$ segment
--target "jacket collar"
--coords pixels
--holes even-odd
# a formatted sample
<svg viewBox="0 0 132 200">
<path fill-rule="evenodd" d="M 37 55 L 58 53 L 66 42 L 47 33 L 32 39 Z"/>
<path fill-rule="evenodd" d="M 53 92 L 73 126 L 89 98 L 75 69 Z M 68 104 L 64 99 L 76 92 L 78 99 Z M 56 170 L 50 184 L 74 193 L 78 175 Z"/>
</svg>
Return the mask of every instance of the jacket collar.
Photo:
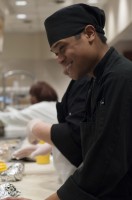
<svg viewBox="0 0 132 200">
<path fill-rule="evenodd" d="M 112 64 L 113 63 L 112 60 L 113 56 L 115 53 L 113 52 L 116 52 L 117 53 L 115 49 L 112 47 L 107 51 L 107 52 L 103 58 L 101 60 L 96 66 L 94 70 L 94 75 L 97 81 L 99 81 L 100 77 L 101 77 L 105 70 L 105 67 L 106 69 L 108 65 L 109 67 L 110 62 Z"/>
</svg>

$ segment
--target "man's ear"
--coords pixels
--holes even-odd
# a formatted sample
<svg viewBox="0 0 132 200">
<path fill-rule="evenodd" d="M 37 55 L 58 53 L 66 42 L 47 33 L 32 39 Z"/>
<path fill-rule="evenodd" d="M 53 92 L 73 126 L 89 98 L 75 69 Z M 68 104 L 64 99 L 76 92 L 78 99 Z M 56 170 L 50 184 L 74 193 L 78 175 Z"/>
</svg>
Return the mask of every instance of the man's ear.
<svg viewBox="0 0 132 200">
<path fill-rule="evenodd" d="M 90 25 L 87 25 L 84 30 L 84 32 L 90 43 L 91 42 L 92 42 L 95 37 L 95 30 L 94 26 Z"/>
</svg>

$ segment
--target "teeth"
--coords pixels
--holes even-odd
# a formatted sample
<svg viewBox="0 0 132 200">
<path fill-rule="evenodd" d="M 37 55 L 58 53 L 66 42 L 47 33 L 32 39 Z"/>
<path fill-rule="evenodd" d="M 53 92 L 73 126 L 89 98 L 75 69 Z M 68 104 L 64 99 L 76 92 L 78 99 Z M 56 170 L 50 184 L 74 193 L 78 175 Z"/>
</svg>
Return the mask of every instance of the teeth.
<svg viewBox="0 0 132 200">
<path fill-rule="evenodd" d="M 69 63 L 66 67 L 66 68 L 68 72 L 71 66 L 71 63 Z"/>
<path fill-rule="evenodd" d="M 71 63 L 69 63 L 65 66 L 67 67 L 71 66 Z"/>
</svg>

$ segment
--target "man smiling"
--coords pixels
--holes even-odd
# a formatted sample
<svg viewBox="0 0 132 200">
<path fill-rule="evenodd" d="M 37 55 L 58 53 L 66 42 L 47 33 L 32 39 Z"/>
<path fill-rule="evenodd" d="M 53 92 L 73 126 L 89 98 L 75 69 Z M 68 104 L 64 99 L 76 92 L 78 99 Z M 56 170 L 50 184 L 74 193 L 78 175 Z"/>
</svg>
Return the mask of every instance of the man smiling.
<svg viewBox="0 0 132 200">
<path fill-rule="evenodd" d="M 91 87 L 88 93 L 86 108 L 86 115 L 83 122 L 81 124 L 81 143 L 83 158 L 83 163 L 75 172 L 58 190 L 57 192 L 46 199 L 47 200 L 132 200 L 132 158 L 131 154 L 132 150 L 132 125 L 131 121 L 132 117 L 132 62 L 131 62 L 122 56 L 113 48 L 108 46 L 106 42 L 106 37 L 104 36 L 105 16 L 104 12 L 99 8 L 83 4 L 76 4 L 62 9 L 56 12 L 45 20 L 45 26 L 49 43 L 52 51 L 56 54 L 58 61 L 64 69 L 64 72 L 69 74 L 72 79 L 79 79 L 87 74 L 92 77 Z M 54 127 L 44 125 L 40 127 L 41 123 L 33 126 L 32 133 L 37 137 L 43 136 L 49 143 L 52 139 L 52 143 L 58 147 L 59 143 L 59 134 L 53 134 L 52 130 Z M 65 142 L 61 141 L 62 150 Z M 72 150 L 72 146 L 68 146 L 66 147 Z M 50 130 L 46 136 L 45 131 Z M 59 148 L 61 152 L 60 145 Z"/>
<path fill-rule="evenodd" d="M 132 179 L 130 175 L 132 173 L 131 169 L 132 163 L 131 152 L 132 148 L 131 145 L 132 139 L 131 135 L 132 129 L 131 123 L 132 113 L 132 108 L 131 104 L 132 100 L 132 63 L 125 58 L 118 54 L 114 48 L 111 48 L 107 45 L 104 31 L 105 21 L 105 15 L 102 9 L 83 4 L 77 4 L 61 9 L 46 19 L 45 24 L 48 39 L 51 49 L 51 51 L 55 53 L 59 62 L 72 79 L 79 79 L 87 74 L 92 77 L 93 81 L 88 96 L 86 108 L 86 116 L 84 120 L 81 124 L 81 140 L 83 156 L 83 163 L 76 171 L 55 194 L 46 199 L 49 200 L 55 200 L 59 199 L 64 200 L 71 200 L 75 199 L 80 200 L 97 200 L 101 199 L 109 200 L 113 199 L 124 200 L 132 198 Z M 58 138 L 51 134 L 52 141 L 56 146 Z"/>
</svg>

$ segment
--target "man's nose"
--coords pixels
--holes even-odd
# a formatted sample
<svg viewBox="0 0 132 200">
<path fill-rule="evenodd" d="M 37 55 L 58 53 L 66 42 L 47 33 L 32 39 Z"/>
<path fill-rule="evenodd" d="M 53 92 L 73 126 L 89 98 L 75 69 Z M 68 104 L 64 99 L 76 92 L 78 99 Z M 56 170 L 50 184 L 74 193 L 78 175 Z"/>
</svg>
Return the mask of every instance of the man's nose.
<svg viewBox="0 0 132 200">
<path fill-rule="evenodd" d="M 62 64 L 65 58 L 65 56 L 61 54 L 60 53 L 57 57 L 57 60 L 59 64 Z"/>
</svg>

